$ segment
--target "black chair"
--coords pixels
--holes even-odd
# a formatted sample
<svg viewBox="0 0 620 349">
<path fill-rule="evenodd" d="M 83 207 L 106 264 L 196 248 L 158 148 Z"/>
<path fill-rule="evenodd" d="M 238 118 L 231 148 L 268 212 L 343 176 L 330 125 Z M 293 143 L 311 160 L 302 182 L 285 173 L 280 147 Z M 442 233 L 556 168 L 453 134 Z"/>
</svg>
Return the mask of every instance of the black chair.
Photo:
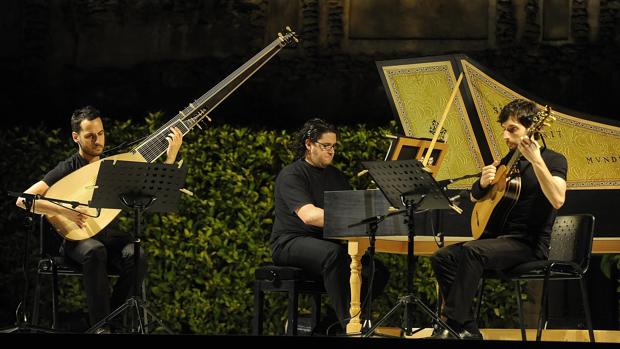
<svg viewBox="0 0 620 349">
<path fill-rule="evenodd" d="M 326 293 L 322 280 L 308 275 L 302 269 L 295 267 L 269 265 L 265 265 L 257 268 L 255 272 L 254 289 L 254 315 L 252 323 L 253 331 L 253 335 L 261 335 L 263 330 L 264 312 L 263 314 L 265 292 L 284 292 L 288 293 L 287 335 L 297 335 L 299 294 L 309 294 L 312 298 L 312 310 L 311 327 L 314 329 L 319 322 L 321 310 L 321 295 Z"/>
<path fill-rule="evenodd" d="M 59 276 L 75 276 L 80 277 L 83 275 L 81 265 L 70 259 L 60 254 L 60 248 L 63 239 L 53 229 L 44 217 L 40 215 L 39 230 L 39 252 L 40 258 L 37 265 L 37 276 L 33 304 L 33 325 L 37 325 L 39 321 L 39 316 L 41 297 L 41 285 L 43 277 L 51 277 L 52 281 L 51 294 L 51 314 L 52 318 L 51 329 L 57 329 L 58 323 L 58 297 L 59 293 L 58 280 Z M 108 277 L 118 278 L 120 274 L 108 270 Z M 145 281 L 142 284 L 142 296 L 145 300 Z M 144 311 L 143 318 L 145 323 L 147 323 L 147 315 Z"/>
<path fill-rule="evenodd" d="M 526 335 L 521 298 L 521 290 L 520 281 L 543 280 L 541 306 L 539 314 L 536 342 L 541 340 L 543 325 L 546 329 L 548 318 L 549 281 L 568 280 L 579 280 L 586 321 L 591 342 L 595 341 L 592 324 L 585 277 L 589 267 L 593 237 L 595 217 L 589 214 L 576 214 L 556 217 L 551 235 L 549 259 L 547 260 L 529 262 L 518 265 L 508 270 L 496 272 L 489 271 L 485 273 L 480 285 L 476 314 L 478 314 L 483 296 L 484 280 L 490 278 L 496 278 L 514 282 L 517 300 L 522 339 L 526 342 Z"/>
</svg>

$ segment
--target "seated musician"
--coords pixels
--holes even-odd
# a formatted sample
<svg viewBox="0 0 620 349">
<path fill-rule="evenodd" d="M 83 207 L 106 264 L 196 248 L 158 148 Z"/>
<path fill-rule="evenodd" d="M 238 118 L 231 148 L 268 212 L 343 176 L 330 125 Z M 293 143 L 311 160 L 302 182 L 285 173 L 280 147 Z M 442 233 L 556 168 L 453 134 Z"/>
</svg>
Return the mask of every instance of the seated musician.
<svg viewBox="0 0 620 349">
<path fill-rule="evenodd" d="M 502 228 L 492 232 L 486 229 L 480 239 L 441 248 L 431 258 L 431 264 L 438 282 L 440 293 L 445 302 L 442 313 L 448 325 L 452 328 L 464 339 L 483 339 L 475 321 L 472 306 L 479 282 L 484 270 L 503 270 L 525 262 L 546 259 L 548 255 L 551 231 L 558 210 L 565 202 L 567 161 L 563 155 L 546 148 L 541 148 L 537 141 L 527 136 L 527 129 L 532 125 L 532 116 L 539 111 L 533 102 L 517 99 L 504 106 L 499 115 L 498 119 L 503 129 L 503 137 L 509 148 L 509 153 L 502 159 L 482 168 L 480 179 L 473 184 L 470 195 L 473 202 L 480 200 L 491 189 L 498 165 L 506 165 L 514 152 L 518 150 L 522 156 L 517 162 L 517 173 L 521 181 L 521 190 L 514 206 L 507 216 Z M 437 329 L 431 338 L 451 338 L 450 332 L 444 329 Z"/>
<path fill-rule="evenodd" d="M 350 317 L 349 311 L 350 301 L 350 266 L 351 260 L 348 254 L 346 244 L 340 241 L 323 239 L 324 213 L 324 191 L 351 189 L 344 174 L 331 165 L 336 150 L 337 140 L 337 131 L 335 127 L 316 117 L 306 122 L 297 134 L 294 149 L 296 156 L 294 162 L 288 165 L 279 173 L 275 185 L 275 219 L 270 240 L 273 261 L 277 265 L 298 267 L 322 279 L 332 305 L 342 328 L 334 328 L 326 334 L 335 333 L 344 329 Z M 371 293 L 373 297 L 381 293 L 387 282 L 388 271 L 382 263 L 376 260 L 373 286 Z M 371 276 L 362 274 L 362 301 L 368 288 L 365 282 Z M 370 260 L 364 256 L 362 263 L 369 264 Z M 374 268 L 363 267 L 363 272 L 368 272 Z"/>
<path fill-rule="evenodd" d="M 90 326 L 94 325 L 123 303 L 133 293 L 134 280 L 133 237 L 127 232 L 121 231 L 118 226 L 118 217 L 100 232 L 91 238 L 76 241 L 64 240 L 61 249 L 62 253 L 82 266 L 83 274 L 83 281 L 88 307 Z M 24 193 L 44 195 L 52 185 L 69 174 L 90 163 L 98 161 L 101 157 L 105 143 L 105 134 L 100 112 L 91 106 L 87 106 L 74 111 L 71 117 L 72 139 L 78 146 L 78 151 L 66 160 L 59 162 L 57 166 L 46 174 L 42 180 L 37 182 L 27 189 Z M 52 216 L 62 215 L 82 228 L 86 220 L 86 209 L 81 206 L 71 209 L 40 199 L 35 206 L 35 212 Z M 182 144 L 182 134 L 178 128 L 173 128 L 167 137 L 168 143 L 166 163 L 173 163 Z M 146 257 L 141 248 L 138 270 L 139 283 L 141 283 L 146 273 Z M 119 271 L 121 275 L 114 286 L 112 295 L 110 295 L 110 284 L 107 274 L 108 268 Z M 25 209 L 23 199 L 18 197 L 17 206 Z M 108 333 L 111 329 L 107 326 L 98 329 L 98 332 Z"/>
</svg>

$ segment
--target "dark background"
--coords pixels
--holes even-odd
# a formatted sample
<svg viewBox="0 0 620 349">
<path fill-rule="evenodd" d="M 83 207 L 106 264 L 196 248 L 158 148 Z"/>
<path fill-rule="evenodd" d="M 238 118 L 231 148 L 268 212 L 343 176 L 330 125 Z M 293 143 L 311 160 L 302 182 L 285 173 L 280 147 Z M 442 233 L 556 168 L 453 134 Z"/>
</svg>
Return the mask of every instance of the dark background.
<svg viewBox="0 0 620 349">
<path fill-rule="evenodd" d="M 170 118 L 210 89 L 276 38 L 276 33 L 289 24 L 299 35 L 301 43 L 284 49 L 211 113 L 215 123 L 271 128 L 296 128 L 310 116 L 321 116 L 339 125 L 354 124 L 384 125 L 394 118 L 374 62 L 378 61 L 460 53 L 466 54 L 493 72 L 495 76 L 546 102 L 585 114 L 599 116 L 616 126 L 620 118 L 616 104 L 620 98 L 620 0 L 375 0 L 151 0 L 5 0 L 0 2 L 0 112 L 5 125 L 33 126 L 42 123 L 49 127 L 65 129 L 68 140 L 69 117 L 74 109 L 91 103 L 108 118 L 141 122 L 149 112 L 162 111 Z M 598 286 L 591 296 L 596 321 L 605 321 L 597 328 L 617 328 L 618 306 L 615 282 L 601 277 L 596 256 L 590 283 Z M 578 307 L 574 296 L 556 297 L 561 309 Z M 582 204 L 590 200 L 573 200 Z"/>
<path fill-rule="evenodd" d="M 337 124 L 367 123 L 373 125 L 385 124 L 393 117 L 374 61 L 457 53 L 464 53 L 520 88 L 553 104 L 589 114 L 618 120 L 617 108 L 620 58 L 620 1 L 606 0 L 591 4 L 585 0 L 443 1 L 288 0 L 188 1 L 57 0 L 53 1 L 9 0 L 0 2 L 0 73 L 3 91 L 0 95 L 0 113 L 7 124 L 31 124 L 43 121 L 49 126 L 68 128 L 68 118 L 75 108 L 88 104 L 96 105 L 108 118 L 141 120 L 149 112 L 163 110 L 169 118 L 214 86 L 273 40 L 285 25 L 291 25 L 301 39 L 300 44 L 283 50 L 211 113 L 216 122 L 258 127 L 293 128 L 311 116 L 321 116 Z"/>
</svg>

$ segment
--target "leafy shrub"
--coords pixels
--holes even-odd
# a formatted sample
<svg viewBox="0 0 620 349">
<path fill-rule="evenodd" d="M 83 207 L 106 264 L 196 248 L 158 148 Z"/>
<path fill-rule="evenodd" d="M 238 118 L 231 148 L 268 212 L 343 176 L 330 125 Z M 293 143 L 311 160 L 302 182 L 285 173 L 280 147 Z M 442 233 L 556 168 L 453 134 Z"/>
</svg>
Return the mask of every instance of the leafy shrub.
<svg viewBox="0 0 620 349">
<path fill-rule="evenodd" d="M 226 334 L 244 334 L 250 332 L 253 309 L 253 296 L 251 286 L 256 266 L 271 261 L 268 240 L 273 220 L 273 188 L 276 174 L 294 158 L 288 147 L 292 139 L 290 132 L 282 130 L 260 130 L 220 125 L 193 131 L 187 135 L 179 156 L 189 168 L 185 188 L 193 192 L 193 196 L 184 195 L 178 213 L 145 213 L 142 235 L 149 262 L 147 281 L 147 295 L 151 309 L 170 324 L 175 331 L 183 333 Z M 4 130 L 0 142 L 2 156 L 2 187 L 6 190 L 21 191 L 40 178 L 59 161 L 75 151 L 75 144 L 59 130 L 50 130 L 40 127 Z M 2 201 L 0 260 L 1 320 L 7 324 L 14 321 L 14 311 L 22 291 L 21 254 L 23 249 L 24 233 L 13 199 Z M 395 122 L 381 128 L 369 129 L 362 125 L 341 127 L 339 137 L 340 147 L 334 164 L 347 175 L 355 189 L 366 189 L 372 185 L 368 176 L 357 177 L 363 160 L 382 160 L 389 143 L 384 134 L 396 134 Z M 385 314 L 406 291 L 406 257 L 401 255 L 377 254 L 391 271 L 391 278 L 384 295 L 373 302 L 375 320 Z M 512 291 L 491 283 L 482 312 L 487 322 L 508 321 L 510 325 L 516 324 Z M 162 115 L 156 113 L 148 116 L 143 125 L 135 125 L 130 122 L 106 121 L 106 130 L 109 146 L 137 139 L 157 129 L 163 122 Z M 79 278 L 61 278 L 60 311 L 66 313 L 84 313 L 86 306 Z M 428 258 L 417 258 L 414 286 L 416 294 L 429 306 L 435 303 L 436 287 Z M 266 316 L 265 333 L 282 334 L 286 310 L 286 298 L 270 295 L 265 301 Z M 37 258 L 36 234 L 29 234 L 31 262 Z M 428 318 L 416 308 L 415 318 L 418 325 L 429 326 Z M 120 223 L 129 231 L 132 226 L 131 218 L 123 213 Z M 30 263 L 28 271 L 33 275 L 34 263 Z M 393 324 L 400 324 L 396 316 Z"/>
</svg>

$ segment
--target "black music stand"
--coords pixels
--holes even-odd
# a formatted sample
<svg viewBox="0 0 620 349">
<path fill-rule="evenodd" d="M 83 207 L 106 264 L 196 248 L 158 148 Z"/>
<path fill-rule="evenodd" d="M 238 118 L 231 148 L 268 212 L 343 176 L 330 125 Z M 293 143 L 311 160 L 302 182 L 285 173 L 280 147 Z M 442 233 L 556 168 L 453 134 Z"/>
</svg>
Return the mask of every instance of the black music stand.
<svg viewBox="0 0 620 349">
<path fill-rule="evenodd" d="M 90 328 L 85 333 L 93 333 L 127 309 L 134 309 L 137 315 L 138 327 L 136 332 L 143 334 L 147 333 L 148 324 L 144 324 L 140 315 L 141 311 L 150 316 L 169 334 L 173 333 L 156 314 L 150 311 L 144 301 L 139 298 L 139 284 L 137 275 L 140 250 L 141 215 L 143 211 L 156 212 L 176 212 L 181 193 L 187 172 L 187 167 L 180 168 L 174 164 L 149 163 L 112 160 L 105 160 L 101 163 L 92 199 L 89 203 L 89 207 L 100 208 L 129 209 L 133 211 L 134 223 L 134 295 L 128 298 L 126 302 Z"/>
<path fill-rule="evenodd" d="M 407 295 L 400 298 L 397 304 L 367 332 L 362 335 L 367 338 L 374 333 L 377 328 L 402 306 L 404 307 L 403 326 L 401 330 L 401 337 L 404 333 L 411 335 L 421 330 L 421 328 L 412 333 L 412 326 L 409 312 L 411 305 L 418 305 L 437 324 L 447 330 L 458 339 L 458 333 L 449 326 L 434 312 L 417 297 L 413 293 L 413 278 L 415 274 L 414 252 L 414 214 L 420 210 L 435 209 L 453 209 L 459 211 L 458 207 L 455 207 L 442 189 L 432 176 L 422 165 L 419 160 L 395 160 L 393 161 L 381 161 L 363 162 L 363 166 L 367 169 L 375 182 L 392 206 L 396 208 L 402 208 L 397 212 L 407 214 L 408 238 L 407 269 Z"/>
</svg>

